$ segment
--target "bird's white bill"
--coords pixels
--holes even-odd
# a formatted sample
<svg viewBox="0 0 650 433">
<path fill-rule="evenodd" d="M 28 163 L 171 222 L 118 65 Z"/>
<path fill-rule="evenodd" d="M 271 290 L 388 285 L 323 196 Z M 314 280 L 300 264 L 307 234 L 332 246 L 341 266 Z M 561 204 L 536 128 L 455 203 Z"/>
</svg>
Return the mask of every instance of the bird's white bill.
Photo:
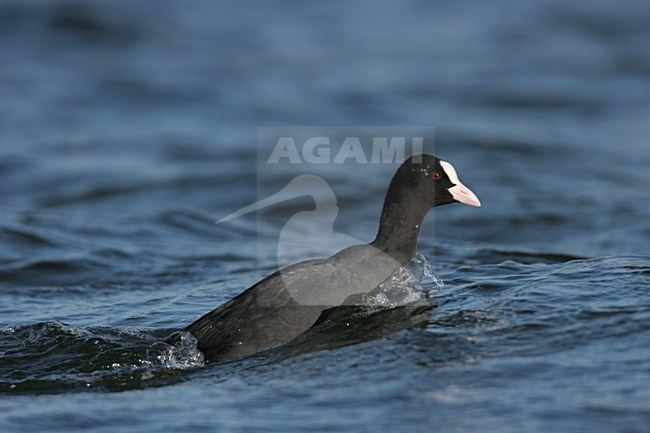
<svg viewBox="0 0 650 433">
<path fill-rule="evenodd" d="M 465 204 L 472 206 L 480 207 L 481 204 L 478 198 L 471 190 L 461 183 L 453 166 L 449 163 L 444 161 L 440 161 L 440 164 L 454 186 L 448 189 L 454 199 L 459 202 Z"/>
</svg>

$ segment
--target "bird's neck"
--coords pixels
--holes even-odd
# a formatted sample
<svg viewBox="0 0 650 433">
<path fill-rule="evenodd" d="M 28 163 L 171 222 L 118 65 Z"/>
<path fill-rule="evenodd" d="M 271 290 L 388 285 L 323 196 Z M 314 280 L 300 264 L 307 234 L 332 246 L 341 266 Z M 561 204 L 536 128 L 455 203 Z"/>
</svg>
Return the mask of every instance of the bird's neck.
<svg viewBox="0 0 650 433">
<path fill-rule="evenodd" d="M 379 230 L 376 239 L 370 244 L 383 251 L 401 264 L 404 264 L 415 256 L 417 248 L 417 240 L 423 220 L 430 208 L 415 196 L 407 195 L 408 196 L 397 197 L 393 196 L 385 201 L 381 217 Z"/>
</svg>

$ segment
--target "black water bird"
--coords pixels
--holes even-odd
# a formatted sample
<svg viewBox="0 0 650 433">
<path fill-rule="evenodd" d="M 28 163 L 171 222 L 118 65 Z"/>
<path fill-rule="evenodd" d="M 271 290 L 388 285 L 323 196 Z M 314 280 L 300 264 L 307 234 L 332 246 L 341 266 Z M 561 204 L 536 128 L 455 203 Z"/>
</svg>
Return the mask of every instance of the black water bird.
<svg viewBox="0 0 650 433">
<path fill-rule="evenodd" d="M 424 218 L 432 207 L 457 202 L 480 207 L 480 202 L 473 192 L 461 183 L 452 165 L 431 155 L 424 154 L 411 156 L 399 167 L 388 188 L 382 212 L 377 236 L 372 242 L 343 249 L 329 258 L 304 261 L 284 268 L 264 278 L 239 295 L 205 315 L 184 329 L 195 337 L 207 361 L 216 362 L 246 356 L 275 345 L 289 342 L 313 326 L 324 312 L 335 307 L 349 305 L 349 301 L 375 289 L 415 255 L 419 231 Z M 179 332 L 167 341 L 172 344 L 179 340 Z"/>
</svg>

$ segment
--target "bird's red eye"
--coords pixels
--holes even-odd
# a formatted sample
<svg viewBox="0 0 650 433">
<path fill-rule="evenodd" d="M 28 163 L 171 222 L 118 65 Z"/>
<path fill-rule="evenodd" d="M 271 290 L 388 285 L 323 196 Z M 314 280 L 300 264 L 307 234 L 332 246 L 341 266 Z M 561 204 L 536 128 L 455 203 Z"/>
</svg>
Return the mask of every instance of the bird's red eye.
<svg viewBox="0 0 650 433">
<path fill-rule="evenodd" d="M 432 178 L 438 180 L 436 179 L 440 179 L 441 176 L 440 175 L 438 172 L 433 172 L 431 176 Z"/>
</svg>

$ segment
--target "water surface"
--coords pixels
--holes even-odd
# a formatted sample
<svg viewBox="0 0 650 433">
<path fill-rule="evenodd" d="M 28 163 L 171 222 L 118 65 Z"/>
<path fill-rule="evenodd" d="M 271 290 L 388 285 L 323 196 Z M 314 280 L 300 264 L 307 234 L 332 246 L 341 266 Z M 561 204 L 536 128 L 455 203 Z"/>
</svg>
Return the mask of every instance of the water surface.
<svg viewBox="0 0 650 433">
<path fill-rule="evenodd" d="M 206 1 L 2 2 L 0 11 L 0 430 L 7 431 L 274 431 L 643 432 L 650 423 L 650 225 L 647 208 L 650 200 L 650 64 L 647 56 L 650 10 L 646 2 L 499 1 L 495 2 L 372 2 L 301 5 L 290 2 L 232 4 Z M 278 232 L 294 213 L 314 205 L 298 200 L 222 226 L 214 221 L 281 188 L 283 178 L 259 180 L 257 154 L 269 151 L 255 138 L 258 125 L 338 125 L 432 125 L 436 133 L 435 153 L 454 163 L 463 181 L 481 197 L 482 209 L 452 204 L 431 212 L 421 232 L 419 249 L 445 287 L 428 278 L 421 283 L 436 307 L 338 316 L 289 345 L 225 364 L 203 366 L 191 347 L 172 352 L 161 340 L 275 270 Z M 396 165 L 331 170 L 329 179 L 340 207 L 335 230 L 367 242 L 374 236 L 385 189 Z"/>
</svg>

